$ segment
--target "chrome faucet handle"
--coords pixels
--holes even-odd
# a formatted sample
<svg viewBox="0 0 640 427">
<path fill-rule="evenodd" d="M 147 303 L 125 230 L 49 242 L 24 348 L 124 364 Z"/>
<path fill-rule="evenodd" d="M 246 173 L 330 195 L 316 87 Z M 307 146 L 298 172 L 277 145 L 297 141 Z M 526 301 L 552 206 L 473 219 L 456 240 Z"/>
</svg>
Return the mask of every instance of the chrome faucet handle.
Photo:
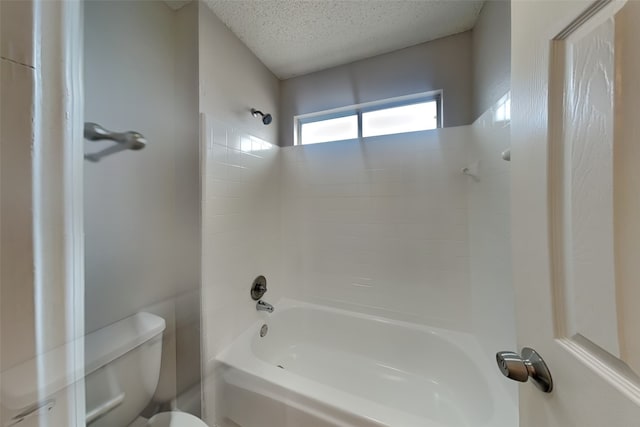
<svg viewBox="0 0 640 427">
<path fill-rule="evenodd" d="M 250 293 L 253 300 L 257 301 L 261 299 L 267 291 L 267 282 L 264 276 L 260 275 L 254 279 L 252 284 Z"/>
</svg>

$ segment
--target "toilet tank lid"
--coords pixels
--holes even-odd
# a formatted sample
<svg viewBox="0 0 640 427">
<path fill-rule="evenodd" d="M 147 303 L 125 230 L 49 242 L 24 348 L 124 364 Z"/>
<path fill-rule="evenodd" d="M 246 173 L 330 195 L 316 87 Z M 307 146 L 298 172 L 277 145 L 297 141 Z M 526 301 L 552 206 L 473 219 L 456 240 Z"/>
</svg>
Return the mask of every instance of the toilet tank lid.
<svg viewBox="0 0 640 427">
<path fill-rule="evenodd" d="M 165 321 L 162 317 L 146 312 L 140 312 L 132 316 L 126 318 L 86 335 L 85 340 L 85 375 L 89 374 L 153 338 L 165 330 Z"/>
<path fill-rule="evenodd" d="M 53 349 L 3 372 L 0 376 L 1 395 L 0 400 L 10 409 L 23 408 L 48 398 L 69 385 L 162 333 L 165 328 L 164 318 L 145 312 L 140 312 L 91 333 L 80 339 Z M 70 359 L 77 356 L 76 349 L 83 347 L 82 340 L 84 340 L 84 365 L 69 363 Z"/>
</svg>

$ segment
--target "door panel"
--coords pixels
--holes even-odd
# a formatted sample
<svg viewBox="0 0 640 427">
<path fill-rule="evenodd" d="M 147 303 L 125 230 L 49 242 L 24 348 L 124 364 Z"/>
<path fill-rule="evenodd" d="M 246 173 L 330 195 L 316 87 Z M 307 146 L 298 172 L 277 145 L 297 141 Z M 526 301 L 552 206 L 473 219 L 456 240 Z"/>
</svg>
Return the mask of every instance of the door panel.
<svg viewBox="0 0 640 427">
<path fill-rule="evenodd" d="M 512 189 L 514 282 L 516 289 L 519 345 L 534 347 L 546 360 L 554 379 L 554 392 L 545 395 L 529 385 L 522 386 L 520 404 L 521 426 L 640 426 L 640 337 L 638 333 L 640 300 L 640 225 L 640 173 L 636 171 L 640 158 L 640 110 L 638 77 L 640 73 L 640 2 L 587 1 L 515 1 L 512 6 Z"/>
<path fill-rule="evenodd" d="M 551 202 L 559 204 L 556 211 L 562 216 L 553 218 L 558 251 L 553 256 L 562 266 L 556 285 L 563 297 L 556 304 L 564 324 L 560 336 L 589 340 L 614 356 L 620 356 L 617 329 L 613 244 L 613 121 L 614 55 L 614 19 L 607 14 L 599 14 L 576 28 L 565 36 L 556 38 L 552 44 L 551 78 L 558 77 L 563 80 L 552 87 L 549 96 L 552 101 L 562 102 L 562 115 L 556 124 L 562 128 L 557 144 L 564 148 L 551 154 L 561 156 L 563 161 L 558 161 L 560 179 L 551 182 L 551 192 L 559 197 Z"/>
</svg>

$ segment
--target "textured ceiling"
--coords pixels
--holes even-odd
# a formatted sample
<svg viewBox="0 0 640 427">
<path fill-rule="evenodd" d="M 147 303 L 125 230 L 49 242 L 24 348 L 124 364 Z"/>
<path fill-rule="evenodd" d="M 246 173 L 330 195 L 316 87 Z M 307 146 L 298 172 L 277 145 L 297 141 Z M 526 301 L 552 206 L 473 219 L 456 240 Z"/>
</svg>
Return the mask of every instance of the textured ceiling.
<svg viewBox="0 0 640 427">
<path fill-rule="evenodd" d="M 484 1 L 456 0 L 205 0 L 217 15 L 252 51 L 274 74 L 283 79 L 323 69 L 388 52 L 471 29 L 474 24 Z"/>
</svg>

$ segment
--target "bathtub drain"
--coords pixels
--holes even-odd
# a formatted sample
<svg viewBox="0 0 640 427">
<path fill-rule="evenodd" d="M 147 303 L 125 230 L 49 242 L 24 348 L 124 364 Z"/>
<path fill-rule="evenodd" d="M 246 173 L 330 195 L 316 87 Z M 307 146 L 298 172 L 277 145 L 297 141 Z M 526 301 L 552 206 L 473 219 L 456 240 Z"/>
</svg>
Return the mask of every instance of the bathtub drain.
<svg viewBox="0 0 640 427">
<path fill-rule="evenodd" d="M 263 324 L 260 330 L 260 337 L 262 337 L 266 336 L 268 332 L 268 328 L 267 324 Z"/>
<path fill-rule="evenodd" d="M 280 365 L 277 365 L 278 368 L 285 369 L 284 366 Z"/>
</svg>

